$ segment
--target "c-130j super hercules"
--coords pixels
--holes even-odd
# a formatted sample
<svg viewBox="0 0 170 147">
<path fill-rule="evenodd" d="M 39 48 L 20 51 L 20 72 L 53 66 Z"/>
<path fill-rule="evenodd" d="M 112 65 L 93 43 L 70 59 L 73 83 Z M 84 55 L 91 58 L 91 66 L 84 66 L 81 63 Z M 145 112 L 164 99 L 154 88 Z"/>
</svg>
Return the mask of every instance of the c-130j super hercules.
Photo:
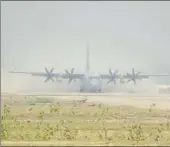
<svg viewBox="0 0 170 147">
<path fill-rule="evenodd" d="M 115 85 L 116 83 L 116 79 L 120 79 L 120 83 L 124 84 L 126 79 L 128 84 L 130 81 L 134 82 L 135 85 L 137 80 L 147 79 L 151 77 L 155 77 L 170 76 L 170 74 L 142 74 L 139 72 L 135 73 L 135 71 L 133 67 L 132 69 L 132 73 L 127 73 L 124 75 L 118 74 L 118 71 L 114 71 L 114 73 L 110 68 L 108 74 L 102 74 L 94 75 L 89 72 L 90 68 L 89 55 L 89 48 L 87 45 L 86 62 L 86 71 L 83 73 L 74 73 L 75 69 L 73 67 L 70 72 L 67 70 L 65 70 L 65 73 L 53 73 L 54 69 L 53 67 L 50 71 L 46 68 L 45 67 L 45 72 L 21 72 L 9 71 L 9 73 L 18 73 L 29 74 L 33 76 L 39 76 L 46 77 L 45 83 L 46 82 L 50 80 L 53 82 L 54 82 L 54 78 L 56 78 L 56 81 L 61 82 L 61 80 L 59 80 L 59 78 L 66 79 L 70 80 L 68 82 L 69 85 L 72 81 L 73 80 L 77 80 L 78 78 L 81 82 L 80 87 L 80 92 L 102 92 L 102 79 L 108 80 L 107 84 L 114 82 Z M 96 82 L 94 83 L 93 81 L 95 80 Z"/>
</svg>

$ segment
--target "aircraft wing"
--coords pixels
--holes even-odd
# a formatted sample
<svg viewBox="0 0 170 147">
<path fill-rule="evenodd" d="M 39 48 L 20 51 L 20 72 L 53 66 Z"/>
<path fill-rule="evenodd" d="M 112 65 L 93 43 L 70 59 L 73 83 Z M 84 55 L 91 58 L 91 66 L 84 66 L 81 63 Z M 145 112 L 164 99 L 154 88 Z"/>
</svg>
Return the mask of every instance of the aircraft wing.
<svg viewBox="0 0 170 147">
<path fill-rule="evenodd" d="M 152 77 L 168 77 L 169 76 L 170 78 L 170 74 L 139 74 L 137 77 L 137 79 L 146 79 Z M 131 77 L 128 75 L 123 75 L 123 79 L 127 79 Z"/>
<path fill-rule="evenodd" d="M 83 74 L 79 74 L 75 73 L 77 74 L 73 73 L 75 74 L 71 74 L 71 78 L 74 79 L 80 79 L 85 75 Z M 60 77 L 64 79 L 68 79 L 69 77 L 69 75 L 67 74 L 60 74 Z"/>
<path fill-rule="evenodd" d="M 170 76 L 170 74 L 142 74 L 141 76 L 156 77 L 163 77 Z"/>
<path fill-rule="evenodd" d="M 9 71 L 9 73 L 15 73 L 22 74 L 26 74 L 34 76 L 38 76 L 47 77 L 48 75 L 48 73 L 40 72 L 21 72 Z M 51 76 L 55 77 L 59 77 L 60 75 L 60 73 L 51 73 Z"/>
<path fill-rule="evenodd" d="M 70 79 L 68 78 L 75 79 L 81 79 L 87 74 L 79 73 L 74 73 L 74 74 L 70 72 L 66 71 L 66 74 L 63 74 L 59 76 L 64 79 Z M 102 74 L 98 75 L 87 75 L 89 79 L 101 79 L 99 78 L 106 79 L 110 79 L 111 77 L 111 75 L 107 74 Z"/>
<path fill-rule="evenodd" d="M 100 78 L 103 79 L 111 79 L 111 75 L 109 74 L 100 74 Z M 121 75 L 115 75 L 115 77 L 113 78 L 117 79 L 121 79 Z"/>
<path fill-rule="evenodd" d="M 112 77 L 108 74 L 109 75 L 105 74 L 102 74 L 98 76 L 93 75 L 95 76 L 91 75 L 88 75 L 88 78 L 91 79 L 96 79 L 97 80 L 101 78 L 102 79 L 109 79 Z M 72 77 L 72 79 L 83 79 L 81 78 L 85 76 L 85 74 L 73 74 Z M 66 74 L 64 74 L 60 76 L 64 79 L 68 79 L 70 77 Z M 121 79 L 121 75 L 117 75 L 116 74 L 115 79 Z"/>
</svg>

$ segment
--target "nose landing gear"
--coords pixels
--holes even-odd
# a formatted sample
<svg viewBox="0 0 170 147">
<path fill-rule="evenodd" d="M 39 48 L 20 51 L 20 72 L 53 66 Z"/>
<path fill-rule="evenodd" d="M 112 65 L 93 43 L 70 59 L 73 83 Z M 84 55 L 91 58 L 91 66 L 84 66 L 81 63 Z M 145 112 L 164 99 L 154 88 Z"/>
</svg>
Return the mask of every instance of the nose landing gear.
<svg viewBox="0 0 170 147">
<path fill-rule="evenodd" d="M 83 92 L 84 90 L 85 89 L 80 89 L 80 92 Z"/>
<path fill-rule="evenodd" d="M 102 92 L 101 88 L 100 90 L 99 88 L 98 92 Z"/>
</svg>

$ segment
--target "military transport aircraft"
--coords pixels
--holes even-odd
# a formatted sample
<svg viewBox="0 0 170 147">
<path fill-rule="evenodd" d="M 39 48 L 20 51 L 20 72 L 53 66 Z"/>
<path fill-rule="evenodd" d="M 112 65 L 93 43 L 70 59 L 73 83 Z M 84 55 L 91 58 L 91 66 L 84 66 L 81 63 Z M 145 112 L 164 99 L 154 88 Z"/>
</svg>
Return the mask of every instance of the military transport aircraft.
<svg viewBox="0 0 170 147">
<path fill-rule="evenodd" d="M 46 73 L 42 72 L 20 72 L 8 71 L 11 73 L 18 73 L 29 74 L 33 76 L 39 76 L 46 77 L 45 83 L 46 82 L 50 80 L 54 83 L 54 79 L 52 78 L 56 78 L 56 81 L 61 82 L 62 80 L 60 79 L 69 79 L 68 84 L 70 84 L 74 79 L 74 81 L 79 80 L 81 81 L 80 88 L 80 92 L 101 92 L 102 90 L 102 81 L 103 79 L 108 80 L 107 84 L 114 82 L 115 85 L 116 83 L 116 79 L 120 79 L 120 83 L 124 84 L 126 81 L 124 80 L 127 80 L 127 84 L 128 83 L 132 81 L 135 85 L 136 84 L 136 80 L 149 79 L 147 78 L 151 77 L 170 76 L 170 74 L 141 74 L 140 72 L 136 73 L 135 72 L 134 68 L 132 69 L 132 73 L 127 73 L 124 75 L 118 74 L 118 72 L 117 70 L 113 72 L 112 71 L 110 68 L 108 74 L 100 74 L 94 75 L 89 72 L 90 67 L 89 56 L 89 49 L 87 46 L 86 63 L 86 69 L 85 73 L 74 73 L 75 69 L 73 67 L 70 72 L 67 70 L 65 70 L 65 73 L 53 73 L 54 69 L 53 67 L 50 71 L 46 68 L 45 69 Z"/>
</svg>

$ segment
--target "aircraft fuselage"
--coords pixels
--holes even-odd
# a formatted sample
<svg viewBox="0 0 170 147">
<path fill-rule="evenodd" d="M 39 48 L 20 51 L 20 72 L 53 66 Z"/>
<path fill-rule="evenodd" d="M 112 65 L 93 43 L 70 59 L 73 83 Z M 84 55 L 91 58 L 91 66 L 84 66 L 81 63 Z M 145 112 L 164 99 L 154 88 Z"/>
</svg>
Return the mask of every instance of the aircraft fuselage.
<svg viewBox="0 0 170 147">
<path fill-rule="evenodd" d="M 102 90 L 102 82 L 99 76 L 99 79 L 90 79 L 88 75 L 84 76 L 81 80 L 80 88 L 80 92 L 101 92 Z"/>
</svg>

